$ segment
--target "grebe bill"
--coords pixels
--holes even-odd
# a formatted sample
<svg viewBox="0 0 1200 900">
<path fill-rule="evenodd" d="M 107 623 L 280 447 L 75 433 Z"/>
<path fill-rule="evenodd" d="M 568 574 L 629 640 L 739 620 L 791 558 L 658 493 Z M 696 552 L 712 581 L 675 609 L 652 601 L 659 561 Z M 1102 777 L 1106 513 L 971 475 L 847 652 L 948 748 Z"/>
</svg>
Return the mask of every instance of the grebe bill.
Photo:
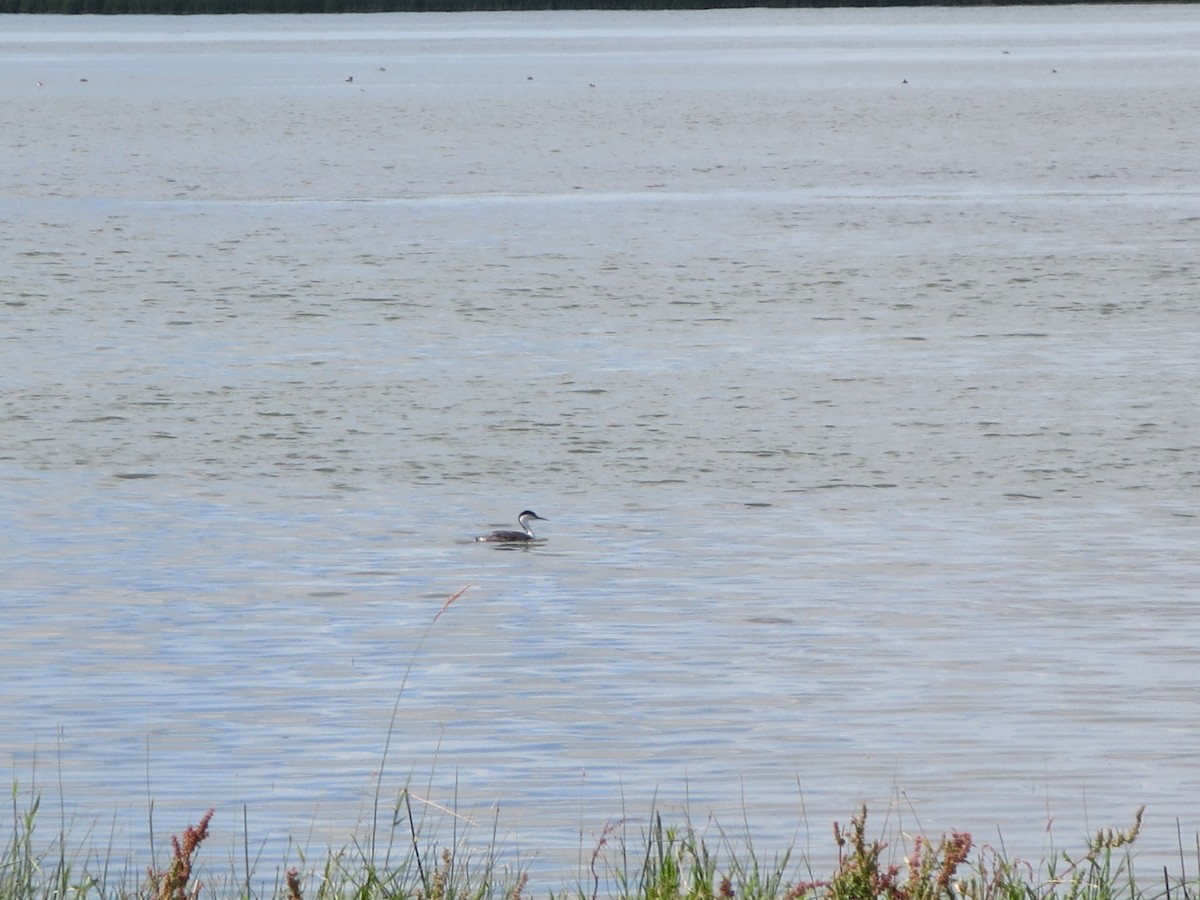
<svg viewBox="0 0 1200 900">
<path fill-rule="evenodd" d="M 494 531 L 489 534 L 475 538 L 474 542 L 526 542 L 536 540 L 535 536 L 528 523 L 532 520 L 549 521 L 530 510 L 525 510 L 518 515 L 518 522 L 522 529 L 520 532 L 503 530 Z"/>
</svg>

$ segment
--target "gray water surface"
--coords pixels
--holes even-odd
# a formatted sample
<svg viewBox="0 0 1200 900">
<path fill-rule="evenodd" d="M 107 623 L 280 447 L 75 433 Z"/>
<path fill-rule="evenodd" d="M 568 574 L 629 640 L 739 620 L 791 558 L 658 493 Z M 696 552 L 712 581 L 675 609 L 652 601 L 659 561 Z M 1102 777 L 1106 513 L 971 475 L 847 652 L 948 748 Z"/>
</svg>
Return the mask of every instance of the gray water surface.
<svg viewBox="0 0 1200 900">
<path fill-rule="evenodd" d="M 213 805 L 217 847 L 261 846 L 266 877 L 292 845 L 342 847 L 379 792 L 388 806 L 401 788 L 456 811 L 551 888 L 582 873 L 606 825 L 645 828 L 651 807 L 748 835 L 765 854 L 794 845 L 820 863 L 832 855 L 829 827 L 863 802 L 905 831 L 962 829 L 1031 859 L 1148 809 L 1143 845 L 1148 865 L 1176 862 L 1176 819 L 1185 836 L 1200 830 L 1197 500 L 1200 496 L 1200 151 L 1200 10 L 1192 6 L 116 19 L 14 17 L 0 34 L 0 142 L 13 163 L 2 177 L 0 554 L 0 754 L 19 782 L 61 786 L 67 814 L 139 855 L 151 796 L 157 830 L 177 832 Z M 530 507 L 545 517 L 536 547 L 512 551 L 470 542 Z M 471 587 L 433 623 L 447 596 Z"/>
</svg>

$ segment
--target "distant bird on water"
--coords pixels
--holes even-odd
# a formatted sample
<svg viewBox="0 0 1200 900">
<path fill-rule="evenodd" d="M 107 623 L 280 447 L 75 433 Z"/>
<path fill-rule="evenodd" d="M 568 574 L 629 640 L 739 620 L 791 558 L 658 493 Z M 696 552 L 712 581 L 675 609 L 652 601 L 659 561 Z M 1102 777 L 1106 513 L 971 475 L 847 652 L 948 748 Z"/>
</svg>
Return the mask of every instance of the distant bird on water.
<svg viewBox="0 0 1200 900">
<path fill-rule="evenodd" d="M 529 509 L 519 513 L 518 522 L 523 531 L 516 531 L 498 530 L 486 535 L 475 538 L 474 542 L 517 543 L 535 541 L 535 536 L 528 523 L 532 520 L 548 521 Z"/>
</svg>

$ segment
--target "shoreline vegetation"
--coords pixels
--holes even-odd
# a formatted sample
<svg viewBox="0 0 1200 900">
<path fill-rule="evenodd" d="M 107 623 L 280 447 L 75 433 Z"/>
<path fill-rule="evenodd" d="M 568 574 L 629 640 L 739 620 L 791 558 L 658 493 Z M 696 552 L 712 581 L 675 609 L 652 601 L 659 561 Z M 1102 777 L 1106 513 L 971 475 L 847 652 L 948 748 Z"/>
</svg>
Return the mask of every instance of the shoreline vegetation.
<svg viewBox="0 0 1200 900">
<path fill-rule="evenodd" d="M 558 10 L 648 10 L 746 8 L 824 8 L 835 7 L 1069 5 L 1079 0 L 939 0 L 935 3 L 916 0 L 0 0 L 0 13 L 87 15 L 164 15 L 277 14 L 423 12 L 541 11 Z M 1116 0 L 1120 3 L 1137 4 L 1148 0 Z M 1163 2 L 1192 3 L 1198 0 L 1159 0 Z"/>
<path fill-rule="evenodd" d="M 1135 874 L 1133 849 L 1142 825 L 1143 806 L 1128 829 L 1099 829 L 1079 850 L 1055 852 L 1036 864 L 1007 856 L 1002 846 L 977 845 L 970 834 L 955 831 L 939 837 L 901 834 L 895 842 L 870 834 L 865 804 L 844 825 L 832 823 L 837 863 L 823 875 L 792 850 L 766 857 L 749 843 L 715 827 L 716 839 L 704 836 L 686 817 L 674 826 L 652 812 L 649 826 L 632 835 L 624 821 L 605 827 L 574 880 L 544 894 L 551 900 L 1008 900 L 1196 900 L 1200 895 L 1200 876 L 1186 874 L 1186 865 L 1200 865 L 1200 839 L 1186 852 L 1180 838 L 1180 873 Z M 390 812 L 390 825 L 353 837 L 348 845 L 311 859 L 304 851 L 273 868 L 249 847 L 223 871 L 203 858 L 214 814 L 212 808 L 163 847 L 150 847 L 153 863 L 140 872 L 129 860 L 114 858 L 111 839 L 107 851 L 76 844 L 66 823 L 47 841 L 39 834 L 40 793 L 22 810 L 14 782 L 11 826 L 0 849 L 0 899 L 5 900 L 57 900 L 64 897 L 103 900 L 261 900 L 518 900 L 540 896 L 522 865 L 505 862 L 495 844 L 479 850 L 457 826 L 445 842 L 422 816 L 413 817 L 413 796 L 404 789 Z"/>
<path fill-rule="evenodd" d="M 667 822 L 652 808 L 647 826 L 635 828 L 626 817 L 606 825 L 589 847 L 581 847 L 577 876 L 557 889 L 531 888 L 527 865 L 504 858 L 496 821 L 489 840 L 481 846 L 456 810 L 423 799 L 404 787 L 393 802 L 384 802 L 381 784 L 391 761 L 397 716 L 416 662 L 437 621 L 472 587 L 468 584 L 447 597 L 420 636 L 403 675 L 383 745 L 369 818 L 342 848 L 328 847 L 323 856 L 291 843 L 283 861 L 263 860 L 263 850 L 249 844 L 243 808 L 243 840 L 222 871 L 201 857 L 216 811 L 212 808 L 161 847 L 155 845 L 154 802 L 148 806 L 149 864 L 144 869 L 116 851 L 115 833 L 102 848 L 93 845 L 94 825 L 77 838 L 65 813 L 67 798 L 59 796 L 60 822 L 47 840 L 39 824 L 43 795 L 36 785 L 24 794 L 14 776 L 8 812 L 0 813 L 0 900 L 267 900 L 521 900 L 545 895 L 551 900 L 1200 900 L 1200 834 L 1186 851 L 1179 833 L 1179 873 L 1164 868 L 1142 882 L 1135 874 L 1133 848 L 1141 829 L 1145 806 L 1138 808 L 1128 830 L 1100 829 L 1076 852 L 1051 850 L 1037 865 L 1008 855 L 1003 845 L 977 844 L 969 833 L 954 831 L 936 838 L 917 832 L 869 836 L 865 803 L 844 826 L 832 823 L 837 862 L 824 874 L 792 847 L 766 857 L 746 835 L 729 832 L 713 821 L 698 830 L 684 811 L 679 822 Z"/>
</svg>

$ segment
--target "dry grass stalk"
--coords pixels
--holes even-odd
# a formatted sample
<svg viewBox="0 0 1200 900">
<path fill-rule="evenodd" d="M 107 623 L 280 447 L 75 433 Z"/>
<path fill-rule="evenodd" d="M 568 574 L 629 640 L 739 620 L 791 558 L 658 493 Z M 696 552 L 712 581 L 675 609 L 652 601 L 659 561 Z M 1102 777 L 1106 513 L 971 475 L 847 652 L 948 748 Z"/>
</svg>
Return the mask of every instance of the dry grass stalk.
<svg viewBox="0 0 1200 900">
<path fill-rule="evenodd" d="M 203 885 L 198 881 L 189 889 L 196 854 L 201 844 L 208 836 L 208 826 L 215 810 L 210 808 L 195 826 L 190 825 L 185 829 L 182 841 L 175 835 L 171 836 L 172 858 L 166 872 L 156 873 L 152 867 L 147 870 L 150 882 L 150 900 L 197 900 Z"/>
</svg>

